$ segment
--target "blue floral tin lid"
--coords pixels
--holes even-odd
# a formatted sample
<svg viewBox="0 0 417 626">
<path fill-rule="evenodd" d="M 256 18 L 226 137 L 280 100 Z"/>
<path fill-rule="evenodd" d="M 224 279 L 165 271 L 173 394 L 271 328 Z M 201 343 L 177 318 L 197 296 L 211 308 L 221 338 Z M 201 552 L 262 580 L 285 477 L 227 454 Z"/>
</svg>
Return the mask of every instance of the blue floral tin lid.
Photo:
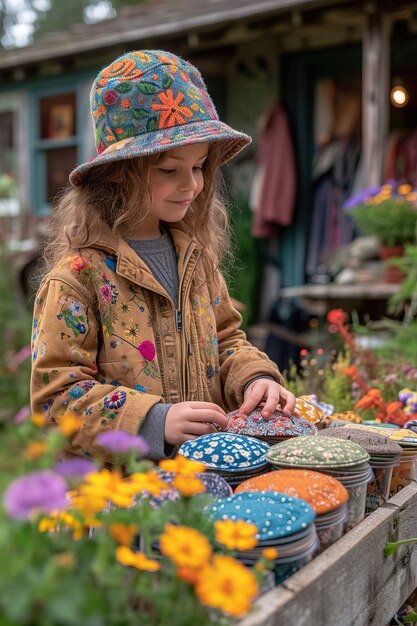
<svg viewBox="0 0 417 626">
<path fill-rule="evenodd" d="M 224 472 L 238 472 L 259 467 L 268 464 L 265 455 L 269 448 L 268 444 L 252 437 L 242 436 L 230 433 L 225 433 L 219 432 L 201 436 L 193 440 L 189 440 L 183 443 L 178 452 L 187 458 L 204 463 L 209 469 L 221 470 Z"/>
<path fill-rule="evenodd" d="M 243 520 L 254 524 L 258 529 L 257 537 L 259 541 L 266 541 L 295 534 L 307 528 L 315 520 L 315 513 L 310 505 L 302 499 L 274 491 L 242 492 L 217 501 L 210 506 L 208 510 L 215 520 Z"/>
</svg>

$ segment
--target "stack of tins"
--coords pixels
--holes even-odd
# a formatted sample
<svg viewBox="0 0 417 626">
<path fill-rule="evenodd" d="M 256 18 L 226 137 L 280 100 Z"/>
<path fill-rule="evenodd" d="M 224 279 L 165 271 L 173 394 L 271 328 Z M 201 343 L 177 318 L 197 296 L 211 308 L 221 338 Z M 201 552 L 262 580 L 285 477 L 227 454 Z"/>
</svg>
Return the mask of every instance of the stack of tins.
<svg viewBox="0 0 417 626">
<path fill-rule="evenodd" d="M 343 535 L 344 522 L 347 516 L 347 503 L 349 495 L 345 487 L 336 479 L 325 474 L 308 470 L 286 470 L 272 471 L 267 474 L 247 480 L 238 486 L 235 493 L 254 491 L 270 490 L 279 492 L 302 499 L 310 505 L 316 514 L 315 524 L 320 544 L 318 552 L 321 552 L 338 540 Z"/>
<path fill-rule="evenodd" d="M 271 490 L 239 493 L 214 502 L 209 509 L 209 514 L 216 520 L 241 520 L 254 524 L 258 529 L 257 538 L 259 543 L 251 550 L 239 551 L 237 558 L 247 565 L 253 566 L 259 558 L 263 550 L 268 547 L 273 547 L 279 552 L 275 562 L 275 581 L 278 585 L 298 570 L 312 558 L 317 549 L 318 541 L 314 523 L 315 514 L 311 506 L 304 500 Z"/>
<path fill-rule="evenodd" d="M 276 444 L 269 449 L 266 456 L 267 460 L 275 467 L 279 469 L 308 469 L 321 472 L 336 478 L 347 490 L 349 494 L 348 507 L 348 513 L 343 530 L 348 531 L 359 523 L 365 517 L 365 511 L 367 484 L 373 477 L 372 469 L 368 462 L 370 457 L 367 451 L 359 445 L 351 441 L 322 437 L 298 437 L 297 439 L 289 440 Z"/>
</svg>

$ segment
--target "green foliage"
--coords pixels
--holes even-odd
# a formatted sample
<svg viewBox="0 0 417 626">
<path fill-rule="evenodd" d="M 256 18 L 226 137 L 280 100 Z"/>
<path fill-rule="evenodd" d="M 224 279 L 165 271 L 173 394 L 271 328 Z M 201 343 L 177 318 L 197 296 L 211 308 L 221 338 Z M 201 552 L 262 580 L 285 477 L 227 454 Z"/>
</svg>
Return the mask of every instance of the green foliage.
<svg viewBox="0 0 417 626">
<path fill-rule="evenodd" d="M 263 582 L 265 568 L 271 568 L 274 562 L 261 557 L 259 570 L 250 570 L 231 557 L 235 555 L 219 540 L 215 542 L 215 526 L 204 507 L 214 499 L 205 493 L 179 491 L 177 499 L 167 499 L 163 504 L 149 501 L 150 493 L 160 496 L 160 489 L 169 490 L 169 485 L 161 481 L 152 462 L 137 460 L 137 450 L 112 455 L 113 471 L 111 475 L 98 458 L 86 477 L 74 475 L 66 480 L 67 487 L 77 491 L 78 501 L 68 499 L 68 508 L 63 497 L 60 512 L 49 514 L 40 512 L 55 502 L 53 493 L 66 488 L 53 466 L 68 442 L 57 427 L 45 438 L 37 426 L 28 420 L 21 425 L 9 424 L 4 427 L 0 444 L 0 488 L 2 492 L 14 478 L 23 477 L 31 482 L 33 488 L 23 488 L 18 480 L 13 482 L 14 493 L 4 499 L 5 507 L 0 503 L 0 626 L 152 626 L 212 626 L 228 626 L 233 622 L 226 603 L 233 592 L 242 597 L 239 585 L 253 587 L 240 606 L 234 605 L 237 614 L 244 614 L 250 607 L 249 598 L 255 600 L 257 585 Z M 227 575 L 233 578 L 232 587 L 219 603 L 214 596 L 200 596 L 195 581 L 181 575 L 180 568 L 189 566 L 196 578 L 211 575 L 204 568 L 214 564 L 214 557 L 228 558 L 221 565 L 226 569 L 234 564 Z M 48 470 L 51 489 L 39 483 L 39 470 Z M 170 551 L 157 550 L 162 533 L 170 543 Z M 198 476 L 189 466 L 187 476 L 182 478 L 187 485 Z M 180 479 L 182 466 L 174 459 L 170 468 Z M 40 455 L 29 455 L 33 445 L 41 447 Z M 167 537 L 171 526 L 177 531 L 173 538 Z M 191 556 L 183 547 L 192 544 Z M 216 579 L 209 583 L 215 589 Z"/>
<path fill-rule="evenodd" d="M 404 310 L 406 311 L 405 320 L 408 324 L 417 314 L 417 245 L 409 243 L 404 247 L 404 255 L 399 257 L 394 257 L 386 261 L 387 265 L 394 266 L 400 269 L 404 275 L 404 279 L 401 284 L 399 291 L 390 298 L 389 303 L 389 312 L 397 314 Z"/>
<path fill-rule="evenodd" d="M 32 319 L 32 314 L 18 300 L 13 281 L 10 259 L 0 250 L 0 335 L 2 339 L 0 346 L 0 395 L 2 402 L 0 410 L 0 421 L 6 419 L 17 412 L 21 408 L 29 404 L 29 386 L 31 361 L 30 356 L 30 347 Z"/>
<path fill-rule="evenodd" d="M 351 410 L 354 402 L 352 398 L 352 382 L 349 377 L 342 373 L 342 369 L 347 366 L 347 362 L 343 356 L 340 353 L 337 360 L 327 371 L 324 380 L 322 397 L 323 401 L 332 405 L 335 407 L 335 412 L 341 412 Z"/>
<path fill-rule="evenodd" d="M 363 203 L 358 205 L 350 210 L 350 214 L 354 219 L 362 233 L 366 235 L 373 235 L 377 236 L 382 244 L 389 246 L 394 246 L 408 243 L 412 241 L 415 234 L 417 223 L 417 209 L 412 203 L 404 199 L 389 198 L 374 204 Z"/>
</svg>

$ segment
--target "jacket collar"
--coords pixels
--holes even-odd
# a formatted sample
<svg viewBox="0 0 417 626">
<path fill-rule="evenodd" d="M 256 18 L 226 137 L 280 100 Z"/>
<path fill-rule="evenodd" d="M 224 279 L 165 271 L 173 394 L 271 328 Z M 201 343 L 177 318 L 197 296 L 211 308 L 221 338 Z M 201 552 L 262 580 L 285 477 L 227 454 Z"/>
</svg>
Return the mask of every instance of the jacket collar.
<svg viewBox="0 0 417 626">
<path fill-rule="evenodd" d="M 115 236 L 112 232 L 110 228 L 103 226 L 96 241 L 88 246 L 96 248 L 115 256 L 117 260 L 116 273 L 131 280 L 137 284 L 151 289 L 156 292 L 166 295 L 165 291 L 153 276 L 150 270 L 146 264 L 126 242 L 120 235 Z M 178 272 L 180 284 L 188 266 L 193 269 L 201 253 L 201 248 L 197 241 L 193 238 L 188 228 L 183 223 L 177 223 L 172 226 L 165 225 L 172 236 L 178 260 Z"/>
</svg>

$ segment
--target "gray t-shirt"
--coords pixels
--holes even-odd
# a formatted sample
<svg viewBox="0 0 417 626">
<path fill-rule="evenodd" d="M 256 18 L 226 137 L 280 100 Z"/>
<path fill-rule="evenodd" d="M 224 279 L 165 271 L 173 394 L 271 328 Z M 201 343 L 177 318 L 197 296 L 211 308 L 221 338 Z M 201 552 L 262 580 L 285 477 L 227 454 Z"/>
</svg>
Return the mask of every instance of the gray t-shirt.
<svg viewBox="0 0 417 626">
<path fill-rule="evenodd" d="M 129 245 L 147 265 L 155 278 L 164 288 L 172 299 L 177 310 L 178 306 L 179 283 L 177 265 L 177 257 L 171 235 L 164 229 L 160 238 L 149 240 L 126 240 Z M 175 447 L 165 443 L 165 422 L 167 413 L 172 404 L 156 403 L 148 412 L 139 429 L 139 434 L 147 441 L 149 448 L 148 458 L 155 460 L 166 458 L 174 453 Z"/>
</svg>

